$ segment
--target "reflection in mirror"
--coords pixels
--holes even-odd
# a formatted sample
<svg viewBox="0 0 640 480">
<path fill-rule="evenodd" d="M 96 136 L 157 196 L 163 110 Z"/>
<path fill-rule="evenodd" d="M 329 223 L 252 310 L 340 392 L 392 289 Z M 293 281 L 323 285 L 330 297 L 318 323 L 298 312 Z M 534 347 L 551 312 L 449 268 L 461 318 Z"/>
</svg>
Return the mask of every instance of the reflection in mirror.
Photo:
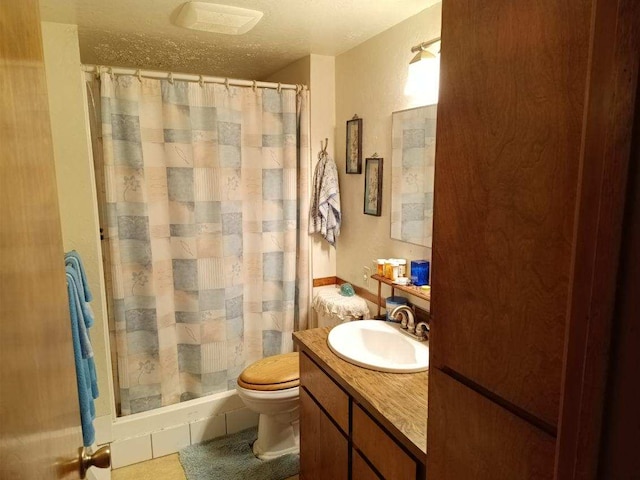
<svg viewBox="0 0 640 480">
<path fill-rule="evenodd" d="M 430 105 L 392 113 L 392 166 L 391 217 L 391 238 L 428 247 L 432 247 L 432 232 L 436 119 L 437 105 Z"/>
</svg>

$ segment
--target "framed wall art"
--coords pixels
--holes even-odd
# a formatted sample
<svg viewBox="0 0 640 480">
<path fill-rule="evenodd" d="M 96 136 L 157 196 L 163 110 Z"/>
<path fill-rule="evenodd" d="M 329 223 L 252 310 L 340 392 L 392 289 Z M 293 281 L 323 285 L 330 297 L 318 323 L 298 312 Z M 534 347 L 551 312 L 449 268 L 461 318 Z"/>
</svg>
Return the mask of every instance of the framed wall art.
<svg viewBox="0 0 640 480">
<path fill-rule="evenodd" d="M 362 134 L 363 124 L 362 120 L 355 115 L 353 119 L 346 122 L 346 174 L 358 174 L 362 173 Z"/>
<path fill-rule="evenodd" d="M 382 194 L 382 190 L 383 158 L 374 157 L 366 159 L 365 174 L 364 205 L 364 214 L 376 216 L 381 216 Z"/>
</svg>

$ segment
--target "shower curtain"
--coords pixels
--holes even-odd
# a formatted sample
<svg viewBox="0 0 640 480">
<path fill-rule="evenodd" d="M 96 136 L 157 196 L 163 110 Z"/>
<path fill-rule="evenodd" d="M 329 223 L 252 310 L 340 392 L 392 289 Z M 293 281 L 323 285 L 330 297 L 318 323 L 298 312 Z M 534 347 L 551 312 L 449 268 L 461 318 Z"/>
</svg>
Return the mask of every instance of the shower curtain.
<svg viewBox="0 0 640 480">
<path fill-rule="evenodd" d="M 258 359 L 292 350 L 291 332 L 306 328 L 309 285 L 307 224 L 309 159 L 308 132 L 308 92 L 166 80 L 103 73 L 100 79 L 102 151 L 107 224 L 106 233 L 112 289 L 112 313 L 115 326 L 119 391 L 122 416 L 235 388 L 235 380 L 245 366 Z"/>
</svg>

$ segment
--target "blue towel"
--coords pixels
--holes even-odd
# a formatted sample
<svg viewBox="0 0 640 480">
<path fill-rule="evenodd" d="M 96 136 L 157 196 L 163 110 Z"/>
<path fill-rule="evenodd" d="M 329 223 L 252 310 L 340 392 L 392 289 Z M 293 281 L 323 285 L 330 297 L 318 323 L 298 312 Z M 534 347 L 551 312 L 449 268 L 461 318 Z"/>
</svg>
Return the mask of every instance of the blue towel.
<svg viewBox="0 0 640 480">
<path fill-rule="evenodd" d="M 75 362 L 79 403 L 84 446 L 91 446 L 95 440 L 95 430 L 92 423 L 95 416 L 95 409 L 94 400 L 99 396 L 95 366 L 92 349 L 88 357 L 86 349 L 82 347 L 84 342 L 91 346 L 86 323 L 83 313 L 82 303 L 86 297 L 84 288 L 77 284 L 78 278 L 77 272 L 70 264 L 66 269 L 66 273 L 69 301 L 70 319 Z"/>
<path fill-rule="evenodd" d="M 65 265 L 71 264 L 74 268 L 80 275 L 81 284 L 82 288 L 83 296 L 85 302 L 90 302 L 93 300 L 92 295 L 90 291 L 88 283 L 85 269 L 80 256 L 74 249 L 69 252 L 65 253 Z"/>
<path fill-rule="evenodd" d="M 87 328 L 90 328 L 94 322 L 94 315 L 89 302 L 92 302 L 92 295 L 88 283 L 86 273 L 81 258 L 75 250 L 73 250 L 65 254 L 65 266 L 71 266 L 74 272 L 76 284 L 79 290 L 80 303 Z"/>
</svg>

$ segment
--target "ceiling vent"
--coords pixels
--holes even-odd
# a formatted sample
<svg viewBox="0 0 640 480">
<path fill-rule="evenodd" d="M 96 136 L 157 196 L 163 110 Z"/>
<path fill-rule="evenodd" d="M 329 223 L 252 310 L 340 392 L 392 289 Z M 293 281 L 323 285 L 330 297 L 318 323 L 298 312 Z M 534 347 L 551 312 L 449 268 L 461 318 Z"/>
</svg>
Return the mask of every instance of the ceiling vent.
<svg viewBox="0 0 640 480">
<path fill-rule="evenodd" d="M 254 10 L 224 5 L 193 1 L 184 4 L 175 20 L 175 24 L 182 27 L 197 30 L 232 35 L 240 35 L 245 33 L 252 29 L 263 16 L 263 12 Z"/>
</svg>

